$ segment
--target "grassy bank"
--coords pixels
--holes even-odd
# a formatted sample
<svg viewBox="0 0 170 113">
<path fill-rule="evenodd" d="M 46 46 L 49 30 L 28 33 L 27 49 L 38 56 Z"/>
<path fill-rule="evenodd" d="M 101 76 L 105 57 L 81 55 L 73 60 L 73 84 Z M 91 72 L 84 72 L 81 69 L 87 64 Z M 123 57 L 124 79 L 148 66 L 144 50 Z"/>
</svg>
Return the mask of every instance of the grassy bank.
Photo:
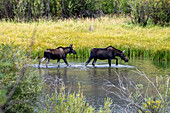
<svg viewBox="0 0 170 113">
<path fill-rule="evenodd" d="M 155 60 L 170 60 L 170 27 L 149 26 L 144 28 L 139 26 L 135 26 L 128 23 L 129 19 L 127 18 L 113 18 L 106 17 L 102 18 L 93 20 L 94 31 L 89 31 L 89 28 L 92 23 L 91 19 L 81 19 L 75 20 L 71 19 L 67 20 L 59 20 L 55 22 L 51 21 L 43 21 L 31 23 L 24 23 L 2 22 L 0 24 L 0 43 L 8 43 L 8 40 L 14 41 L 16 45 L 23 45 L 27 49 L 29 49 L 33 38 L 32 55 L 35 57 L 40 56 L 38 57 L 43 57 L 43 51 L 47 48 L 55 48 L 59 46 L 67 46 L 71 43 L 73 44 L 74 48 L 77 52 L 76 57 L 88 57 L 90 52 L 90 48 L 98 47 L 102 48 L 111 45 L 121 50 L 125 49 L 127 52 L 126 54 L 130 57 L 134 57 L 138 56 L 151 58 Z"/>
</svg>

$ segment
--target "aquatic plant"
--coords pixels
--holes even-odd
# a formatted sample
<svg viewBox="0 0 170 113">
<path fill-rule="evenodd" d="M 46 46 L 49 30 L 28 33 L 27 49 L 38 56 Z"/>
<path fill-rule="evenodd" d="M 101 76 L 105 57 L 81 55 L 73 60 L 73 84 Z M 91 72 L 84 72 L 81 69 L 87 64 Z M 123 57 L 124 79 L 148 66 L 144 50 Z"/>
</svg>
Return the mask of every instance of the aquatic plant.
<svg viewBox="0 0 170 113">
<path fill-rule="evenodd" d="M 122 50 L 124 49 L 128 52 L 125 54 L 132 58 L 137 57 L 150 58 L 154 60 L 161 60 L 165 61 L 170 60 L 170 43 L 169 39 L 170 29 L 169 27 L 150 26 L 146 27 L 142 27 L 137 25 L 133 25 L 129 23 L 130 19 L 121 17 L 122 18 L 111 17 L 113 18 L 107 17 L 103 17 L 95 19 L 78 19 L 76 20 L 72 19 L 52 21 L 46 21 L 40 20 L 39 22 L 27 23 L 20 23 L 6 22 L 4 21 L 0 23 L 0 43 L 7 43 L 3 41 L 10 37 L 10 40 L 13 41 L 15 45 L 20 45 L 26 47 L 28 50 L 30 46 L 30 42 L 32 39 L 32 34 L 36 28 L 34 40 L 31 53 L 34 58 L 43 56 L 43 51 L 48 48 L 55 48 L 59 46 L 66 46 L 72 43 L 74 47 L 77 52 L 77 56 L 68 56 L 71 57 L 89 57 L 90 49 L 96 47 L 103 48 L 111 45 Z M 89 31 L 89 28 L 93 21 L 94 31 Z"/>
</svg>

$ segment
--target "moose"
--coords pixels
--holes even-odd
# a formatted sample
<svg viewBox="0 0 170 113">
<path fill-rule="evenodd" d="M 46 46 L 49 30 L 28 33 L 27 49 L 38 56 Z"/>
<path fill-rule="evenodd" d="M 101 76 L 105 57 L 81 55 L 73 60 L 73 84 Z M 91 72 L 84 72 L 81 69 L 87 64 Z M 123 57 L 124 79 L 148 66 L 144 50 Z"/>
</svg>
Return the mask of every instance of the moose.
<svg viewBox="0 0 170 113">
<path fill-rule="evenodd" d="M 46 49 L 44 52 L 44 56 L 39 62 L 38 68 L 40 68 L 40 64 L 45 60 L 47 59 L 46 64 L 46 68 L 48 68 L 48 64 L 51 59 L 53 60 L 57 60 L 55 59 L 59 60 L 57 61 L 58 65 L 59 68 L 60 66 L 60 59 L 63 59 L 67 66 L 69 66 L 69 65 L 66 59 L 68 53 L 71 54 L 71 53 L 76 54 L 76 52 L 77 51 L 73 50 L 72 44 L 70 44 L 69 47 L 61 47 L 61 46 L 55 49 Z"/>
<path fill-rule="evenodd" d="M 108 48 L 93 48 L 91 51 L 90 56 L 88 60 L 85 65 L 86 66 L 87 66 L 89 62 L 93 59 L 94 59 L 92 63 L 92 64 L 94 67 L 97 60 L 98 59 L 103 60 L 108 59 L 109 67 L 111 67 L 111 59 L 116 59 L 116 65 L 118 65 L 118 59 L 115 57 L 118 56 L 123 60 L 126 62 L 128 62 L 128 58 L 126 58 L 125 53 L 125 49 L 123 52 L 111 46 L 106 47 Z"/>
</svg>

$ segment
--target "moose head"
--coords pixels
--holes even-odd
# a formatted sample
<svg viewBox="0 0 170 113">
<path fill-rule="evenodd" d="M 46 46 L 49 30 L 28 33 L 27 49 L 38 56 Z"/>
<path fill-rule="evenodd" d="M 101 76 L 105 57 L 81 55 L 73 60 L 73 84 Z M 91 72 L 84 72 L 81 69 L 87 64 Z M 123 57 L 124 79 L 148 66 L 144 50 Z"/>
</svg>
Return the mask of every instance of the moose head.
<svg viewBox="0 0 170 113">
<path fill-rule="evenodd" d="M 70 49 L 69 54 L 74 53 L 72 54 L 76 54 L 76 52 L 77 51 L 73 50 L 73 46 L 72 48 L 73 44 L 70 44 L 69 47 Z"/>
<path fill-rule="evenodd" d="M 125 49 L 120 55 L 121 59 L 125 61 L 126 62 L 128 62 L 128 58 L 125 56 Z"/>
</svg>

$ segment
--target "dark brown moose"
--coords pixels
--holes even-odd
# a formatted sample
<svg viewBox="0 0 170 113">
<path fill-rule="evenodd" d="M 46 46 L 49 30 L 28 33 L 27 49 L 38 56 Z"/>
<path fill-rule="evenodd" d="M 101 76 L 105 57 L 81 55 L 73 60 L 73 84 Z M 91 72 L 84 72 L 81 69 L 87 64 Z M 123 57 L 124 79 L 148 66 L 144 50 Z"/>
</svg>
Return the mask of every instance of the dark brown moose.
<svg viewBox="0 0 170 113">
<path fill-rule="evenodd" d="M 87 66 L 89 62 L 93 59 L 94 59 L 92 63 L 92 64 L 94 67 L 97 60 L 98 59 L 103 60 L 108 59 L 109 66 L 111 67 L 111 59 L 116 59 L 116 65 L 118 65 L 118 59 L 115 57 L 118 56 L 123 60 L 126 62 L 128 62 L 128 58 L 126 58 L 125 53 L 125 49 L 123 52 L 111 46 L 106 47 L 108 48 L 93 48 L 91 51 L 89 60 L 87 61 L 85 65 Z"/>
<path fill-rule="evenodd" d="M 40 68 L 40 64 L 45 60 L 47 59 L 46 66 L 46 68 L 48 68 L 48 64 L 51 59 L 54 60 L 56 60 L 57 58 L 58 62 L 57 60 L 58 64 L 58 68 L 60 65 L 60 59 L 63 59 L 67 66 L 69 66 L 69 65 L 66 59 L 68 53 L 71 54 L 71 53 L 76 54 L 76 52 L 74 49 L 73 51 L 72 44 L 70 44 L 69 47 L 59 47 L 55 49 L 46 49 L 44 53 L 44 57 L 39 61 L 39 65 L 38 68 Z"/>
</svg>

